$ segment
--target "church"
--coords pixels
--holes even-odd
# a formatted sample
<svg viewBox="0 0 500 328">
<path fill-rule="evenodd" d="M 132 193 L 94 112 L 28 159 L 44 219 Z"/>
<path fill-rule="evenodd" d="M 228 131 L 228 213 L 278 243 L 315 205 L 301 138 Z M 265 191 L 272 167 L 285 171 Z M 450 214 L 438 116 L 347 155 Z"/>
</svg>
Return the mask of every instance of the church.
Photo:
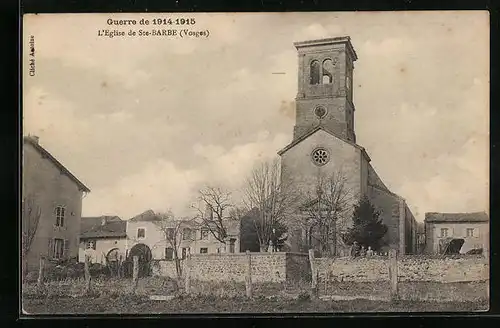
<svg viewBox="0 0 500 328">
<path fill-rule="evenodd" d="M 384 251 L 395 249 L 401 254 L 415 254 L 417 242 L 417 223 L 403 198 L 389 190 L 373 168 L 367 151 L 356 142 L 355 125 L 355 106 L 353 102 L 353 79 L 354 63 L 357 59 L 357 55 L 351 43 L 350 36 L 316 40 L 312 40 L 294 43 L 298 53 L 298 90 L 296 98 L 296 119 L 291 142 L 278 152 L 281 160 L 281 180 L 283 185 L 288 184 L 314 195 L 321 177 L 342 176 L 345 185 L 343 189 L 349 192 L 349 212 L 345 219 L 336 221 L 333 252 L 337 255 L 347 255 L 349 248 L 339 236 L 347 231 L 352 222 L 352 207 L 363 197 L 367 197 L 377 210 L 388 230 L 384 237 Z M 303 222 L 306 214 L 298 209 L 287 222 L 288 230 L 287 248 L 293 252 L 303 251 L 308 238 L 308 229 L 296 223 Z"/>
</svg>

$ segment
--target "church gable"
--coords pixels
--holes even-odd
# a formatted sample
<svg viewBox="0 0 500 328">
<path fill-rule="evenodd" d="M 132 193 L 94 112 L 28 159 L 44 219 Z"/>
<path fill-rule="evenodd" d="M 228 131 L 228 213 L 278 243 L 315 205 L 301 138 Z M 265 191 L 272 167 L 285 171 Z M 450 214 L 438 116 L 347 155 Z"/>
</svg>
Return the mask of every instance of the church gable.
<svg viewBox="0 0 500 328">
<path fill-rule="evenodd" d="M 317 129 L 316 131 L 305 138 L 289 147 L 283 152 L 281 152 L 282 174 L 282 179 L 292 182 L 298 187 L 303 190 L 310 190 L 315 189 L 319 175 L 327 176 L 333 174 L 342 174 L 347 180 L 353 192 L 357 194 L 360 192 L 361 178 L 361 149 L 321 129 Z"/>
</svg>

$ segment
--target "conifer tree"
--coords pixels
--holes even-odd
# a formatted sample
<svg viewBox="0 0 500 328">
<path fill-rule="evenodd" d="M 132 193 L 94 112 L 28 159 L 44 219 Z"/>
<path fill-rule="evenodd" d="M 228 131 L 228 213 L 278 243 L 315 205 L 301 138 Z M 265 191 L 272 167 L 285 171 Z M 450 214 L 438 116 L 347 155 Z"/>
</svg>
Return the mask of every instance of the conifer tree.
<svg viewBox="0 0 500 328">
<path fill-rule="evenodd" d="M 349 228 L 344 238 L 346 243 L 350 245 L 355 241 L 362 246 L 368 247 L 369 245 L 374 250 L 378 250 L 384 245 L 383 238 L 388 229 L 379 217 L 381 212 L 378 212 L 367 197 L 363 197 L 354 207 L 352 219 L 353 219 L 353 226 Z"/>
</svg>

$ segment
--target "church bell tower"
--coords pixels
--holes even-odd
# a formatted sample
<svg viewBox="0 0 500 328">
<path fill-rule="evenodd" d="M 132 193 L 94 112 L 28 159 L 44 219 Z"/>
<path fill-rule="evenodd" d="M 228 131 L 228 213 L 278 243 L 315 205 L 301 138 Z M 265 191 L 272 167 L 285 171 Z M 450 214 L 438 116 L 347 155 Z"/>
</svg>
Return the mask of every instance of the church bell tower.
<svg viewBox="0 0 500 328">
<path fill-rule="evenodd" d="M 294 141 L 319 125 L 341 138 L 356 143 L 354 128 L 354 108 L 352 91 L 353 87 L 352 81 L 354 65 L 357 57 L 350 41 L 349 36 L 299 42 L 293 43 L 298 52 L 299 67 L 298 72 L 298 93 L 296 99 L 296 122 L 293 135 Z"/>
</svg>

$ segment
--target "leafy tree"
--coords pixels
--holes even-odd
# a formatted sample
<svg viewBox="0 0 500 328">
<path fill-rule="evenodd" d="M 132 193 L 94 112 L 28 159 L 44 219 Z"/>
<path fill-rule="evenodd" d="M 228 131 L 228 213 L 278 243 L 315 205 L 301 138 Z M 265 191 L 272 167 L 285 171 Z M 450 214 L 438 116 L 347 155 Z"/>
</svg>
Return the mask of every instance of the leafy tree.
<svg viewBox="0 0 500 328">
<path fill-rule="evenodd" d="M 381 212 L 378 212 L 367 197 L 363 197 L 354 207 L 352 219 L 353 219 L 353 226 L 349 228 L 343 240 L 350 246 L 355 241 L 361 245 L 366 247 L 370 246 L 374 250 L 379 250 L 384 244 L 383 240 L 382 240 L 388 229 L 379 217 Z"/>
</svg>

